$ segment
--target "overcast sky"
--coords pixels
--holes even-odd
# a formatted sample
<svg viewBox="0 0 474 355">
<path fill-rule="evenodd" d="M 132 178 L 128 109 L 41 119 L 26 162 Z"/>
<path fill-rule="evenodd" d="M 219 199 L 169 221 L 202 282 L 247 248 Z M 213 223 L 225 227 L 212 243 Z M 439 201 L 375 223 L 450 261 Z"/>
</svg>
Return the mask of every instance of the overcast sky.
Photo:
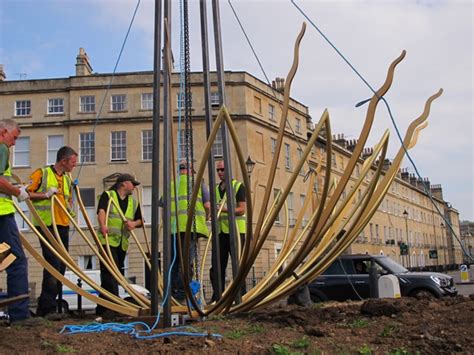
<svg viewBox="0 0 474 355">
<path fill-rule="evenodd" d="M 445 93 L 433 104 L 428 127 L 422 131 L 417 146 L 410 152 L 421 175 L 429 178 L 432 184 L 442 184 L 445 199 L 459 210 L 461 219 L 474 220 L 473 107 L 473 4 L 470 0 L 432 1 L 315 1 L 295 1 L 308 16 L 344 55 L 374 89 L 383 83 L 389 63 L 405 49 L 407 53 L 405 60 L 397 67 L 392 87 L 386 96 L 396 121 L 403 135 L 410 121 L 420 114 L 428 97 L 443 87 Z M 8 80 L 66 77 L 75 74 L 75 59 L 79 47 L 84 47 L 89 56 L 94 71 L 100 73 L 112 72 L 137 1 L 133 0 L 61 0 L 0 0 L 0 63 L 4 64 Z M 343 133 L 349 138 L 359 137 L 367 106 L 355 108 L 356 103 L 371 96 L 371 91 L 328 44 L 320 34 L 309 24 L 301 46 L 300 66 L 293 84 L 292 96 L 309 107 L 315 122 L 326 107 L 329 111 L 334 133 Z M 233 4 L 269 78 L 285 77 L 292 63 L 293 45 L 304 18 L 290 1 L 251 1 L 233 0 Z M 151 70 L 153 57 L 153 0 L 142 0 L 117 71 L 132 71 Z M 239 27 L 227 1 L 222 1 L 220 5 L 225 70 L 245 70 L 261 79 L 265 79 Z M 190 1 L 192 70 L 201 70 L 201 62 L 198 1 Z M 386 109 L 380 104 L 369 145 L 376 142 L 386 127 L 391 130 L 390 149 L 391 157 L 400 146 Z M 179 60 L 179 2 L 173 1 L 174 22 L 172 36 L 175 60 Z M 416 172 L 409 162 L 405 160 L 402 166 Z"/>
</svg>

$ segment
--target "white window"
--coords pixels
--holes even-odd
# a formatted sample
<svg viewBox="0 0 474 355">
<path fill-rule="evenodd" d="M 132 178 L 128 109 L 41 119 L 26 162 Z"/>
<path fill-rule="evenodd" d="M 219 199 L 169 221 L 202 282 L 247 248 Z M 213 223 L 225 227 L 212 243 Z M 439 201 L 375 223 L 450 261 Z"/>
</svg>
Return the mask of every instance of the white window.
<svg viewBox="0 0 474 355">
<path fill-rule="evenodd" d="M 187 94 L 179 92 L 178 94 L 177 92 L 177 109 L 185 109 L 186 95 Z M 189 97 L 189 107 L 193 106 L 192 105 L 192 94 L 190 94 Z"/>
<path fill-rule="evenodd" d="M 51 115 L 58 114 L 63 114 L 64 112 L 64 99 L 62 98 L 55 98 L 51 99 L 48 99 L 48 102 L 47 113 Z"/>
<path fill-rule="evenodd" d="M 84 204 L 88 217 L 93 225 L 97 224 L 97 218 L 95 203 L 96 199 L 95 192 L 95 188 L 80 188 L 80 192 L 82 200 Z M 87 225 L 84 217 L 81 211 L 79 209 L 78 214 L 78 223 L 80 227 L 86 227 Z"/>
<path fill-rule="evenodd" d="M 277 141 L 278 140 L 274 138 L 270 138 L 271 140 L 271 151 L 272 157 L 274 156 L 276 149 Z"/>
<path fill-rule="evenodd" d="M 64 136 L 62 135 L 51 135 L 47 137 L 47 165 L 51 165 L 55 163 L 56 162 L 57 152 L 63 145 L 64 147 Z"/>
<path fill-rule="evenodd" d="M 25 136 L 23 137 L 18 137 L 18 138 L 14 147 L 13 164 L 14 167 L 25 167 L 30 166 L 30 137 Z"/>
<path fill-rule="evenodd" d="M 276 200 L 275 203 L 275 207 L 278 204 L 280 191 L 278 188 L 274 188 L 273 190 L 274 194 L 274 199 Z M 281 210 L 280 210 L 276 217 L 275 222 L 276 223 L 280 224 L 281 223 L 281 219 L 280 216 Z"/>
<path fill-rule="evenodd" d="M 91 113 L 95 112 L 95 96 L 81 96 L 80 99 L 80 112 L 85 113 Z"/>
<path fill-rule="evenodd" d="M 28 225 L 18 212 L 17 213 L 16 211 L 15 216 L 16 223 L 20 231 L 25 231 L 29 229 Z M 24 201 L 21 202 L 17 201 L 18 204 L 22 211 L 26 216 L 29 220 L 30 218 L 30 213 L 28 207 Z"/>
<path fill-rule="evenodd" d="M 15 116 L 30 116 L 31 114 L 31 101 L 29 100 L 20 100 L 15 102 Z"/>
<path fill-rule="evenodd" d="M 291 170 L 291 158 L 290 153 L 291 155 L 290 146 L 290 145 L 286 143 L 285 144 L 285 167 L 287 170 Z"/>
<path fill-rule="evenodd" d="M 188 156 L 186 147 L 188 146 L 186 140 L 186 132 L 185 130 L 181 130 L 179 131 L 178 144 L 178 157 L 181 159 L 186 158 L 184 157 Z"/>
<path fill-rule="evenodd" d="M 115 132 L 111 132 L 111 161 L 126 161 L 127 158 L 126 153 L 126 131 L 113 131 Z"/>
<path fill-rule="evenodd" d="M 298 160 L 301 161 L 303 158 L 303 150 L 300 148 L 297 149 L 298 156 Z M 305 175 L 304 167 L 304 163 L 301 168 L 300 173 L 301 175 Z"/>
<path fill-rule="evenodd" d="M 79 152 L 80 163 L 95 163 L 95 132 L 89 132 L 87 133 L 80 133 Z"/>
<path fill-rule="evenodd" d="M 122 94 L 120 95 L 112 95 L 111 98 L 111 111 L 124 111 L 127 109 L 126 96 L 127 95 Z"/>
<path fill-rule="evenodd" d="M 80 255 L 78 260 L 78 264 L 81 270 L 97 270 L 98 268 L 97 258 L 96 255 Z"/>
<path fill-rule="evenodd" d="M 337 154 L 333 153 L 331 155 L 331 163 L 333 168 L 336 168 L 337 166 L 336 159 L 336 155 Z"/>
<path fill-rule="evenodd" d="M 152 160 L 152 153 L 153 141 L 152 130 L 143 130 L 142 133 L 142 159 L 143 161 L 147 161 Z"/>
<path fill-rule="evenodd" d="M 296 222 L 296 220 L 294 214 L 294 194 L 293 192 L 289 192 L 287 199 L 288 212 L 289 224 L 290 227 L 294 227 Z"/>
<path fill-rule="evenodd" d="M 152 110 L 153 108 L 153 93 L 142 93 L 141 96 L 141 109 L 144 110 Z"/>
<path fill-rule="evenodd" d="M 300 194 L 300 202 L 301 208 L 302 210 L 305 202 L 306 196 L 305 194 Z M 302 225 L 303 227 L 307 225 L 308 221 L 307 215 L 306 214 L 306 210 L 302 220 Z"/>
<path fill-rule="evenodd" d="M 220 97 L 219 92 L 211 92 L 210 96 L 211 106 L 219 106 L 220 104 Z"/>
<path fill-rule="evenodd" d="M 297 133 L 301 133 L 301 119 L 297 118 L 296 119 L 296 124 L 295 128 Z"/>
<path fill-rule="evenodd" d="M 213 152 L 214 157 L 222 157 L 223 155 L 223 149 L 222 132 L 220 128 L 219 129 L 215 138 L 212 149 L 212 154 Z"/>
<path fill-rule="evenodd" d="M 275 114 L 275 106 L 271 104 L 269 104 L 268 109 L 269 120 L 274 121 L 276 121 Z"/>
<path fill-rule="evenodd" d="M 152 204 L 152 187 L 150 186 L 144 186 L 142 192 L 142 206 L 141 204 L 142 212 L 141 210 L 142 214 L 144 220 L 147 225 L 151 224 Z"/>
</svg>

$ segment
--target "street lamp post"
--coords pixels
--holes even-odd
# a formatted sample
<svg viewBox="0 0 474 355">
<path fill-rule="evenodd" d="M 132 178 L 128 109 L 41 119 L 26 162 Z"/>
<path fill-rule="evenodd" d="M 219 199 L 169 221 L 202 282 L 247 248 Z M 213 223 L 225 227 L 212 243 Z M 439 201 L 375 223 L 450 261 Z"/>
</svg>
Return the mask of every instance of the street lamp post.
<svg viewBox="0 0 474 355">
<path fill-rule="evenodd" d="M 445 236 L 444 229 L 445 231 L 445 226 L 443 222 L 440 223 L 441 229 L 441 247 L 443 250 L 443 262 L 442 266 L 443 270 L 446 270 L 447 265 L 446 258 L 446 253 L 445 240 Z"/>
<path fill-rule="evenodd" d="M 408 227 L 408 214 L 407 210 L 404 210 L 403 215 L 405 219 L 406 231 L 407 246 L 407 250 L 408 266 L 411 267 L 410 249 L 410 245 Z"/>
<path fill-rule="evenodd" d="M 251 175 L 256 164 L 256 162 L 251 159 L 250 155 L 249 155 L 245 163 L 247 168 L 247 172 L 249 181 L 249 183 L 251 179 Z M 250 192 L 251 190 L 251 185 L 250 187 Z"/>
</svg>

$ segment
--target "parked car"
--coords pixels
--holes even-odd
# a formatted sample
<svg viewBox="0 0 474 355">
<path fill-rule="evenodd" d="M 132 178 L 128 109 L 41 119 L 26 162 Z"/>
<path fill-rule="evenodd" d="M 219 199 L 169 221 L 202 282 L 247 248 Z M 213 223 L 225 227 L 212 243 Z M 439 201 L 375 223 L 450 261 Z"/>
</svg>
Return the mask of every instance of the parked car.
<svg viewBox="0 0 474 355">
<path fill-rule="evenodd" d="M 66 313 L 78 310 L 78 305 L 77 292 L 64 285 L 63 284 L 62 307 L 64 312 Z M 96 283 L 100 285 L 100 270 L 84 270 L 85 274 L 89 277 Z M 93 310 L 96 308 L 97 304 L 82 296 L 82 311 Z M 134 290 L 148 298 L 150 298 L 150 293 L 146 288 L 136 284 L 130 283 L 130 285 Z M 119 296 L 124 299 L 133 303 L 134 299 L 119 285 Z M 66 271 L 64 276 L 76 285 L 79 277 L 70 271 Z M 82 288 L 86 291 L 97 296 L 100 294 L 89 285 L 83 281 L 82 284 Z"/>
<path fill-rule="evenodd" d="M 314 302 L 330 300 L 335 300 L 340 301 L 365 299 L 370 297 L 369 270 L 373 261 L 376 270 L 379 275 L 386 275 L 391 274 L 396 276 L 399 280 L 401 296 L 416 296 L 421 294 L 438 298 L 445 296 L 454 296 L 458 294 L 452 277 L 448 275 L 434 272 L 411 272 L 404 267 L 388 257 L 381 255 L 361 255 L 342 255 L 337 259 L 319 276 L 309 285 L 310 295 Z"/>
</svg>

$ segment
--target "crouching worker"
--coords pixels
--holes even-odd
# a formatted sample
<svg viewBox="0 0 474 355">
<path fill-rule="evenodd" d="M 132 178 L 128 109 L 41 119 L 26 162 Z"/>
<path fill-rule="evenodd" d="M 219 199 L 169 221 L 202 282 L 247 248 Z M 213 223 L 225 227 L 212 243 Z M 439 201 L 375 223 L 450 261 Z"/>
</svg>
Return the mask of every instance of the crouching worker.
<svg viewBox="0 0 474 355">
<path fill-rule="evenodd" d="M 100 197 L 98 206 L 99 240 L 106 250 L 106 241 L 105 236 L 107 236 L 112 258 L 120 271 L 124 276 L 124 263 L 129 244 L 130 231 L 142 225 L 142 221 L 141 212 L 137 202 L 132 196 L 134 189 L 140 184 L 131 174 L 122 174 L 118 176 L 116 183 L 108 191 L 104 191 Z M 101 287 L 113 294 L 118 296 L 118 282 L 105 266 L 101 262 L 100 266 L 101 274 Z M 106 212 L 111 198 L 119 206 L 127 221 L 123 221 L 115 205 L 111 202 L 108 218 L 106 220 Z M 98 305 L 96 309 L 96 314 L 101 315 L 107 310 L 102 306 Z M 101 294 L 100 298 L 107 298 Z"/>
</svg>

